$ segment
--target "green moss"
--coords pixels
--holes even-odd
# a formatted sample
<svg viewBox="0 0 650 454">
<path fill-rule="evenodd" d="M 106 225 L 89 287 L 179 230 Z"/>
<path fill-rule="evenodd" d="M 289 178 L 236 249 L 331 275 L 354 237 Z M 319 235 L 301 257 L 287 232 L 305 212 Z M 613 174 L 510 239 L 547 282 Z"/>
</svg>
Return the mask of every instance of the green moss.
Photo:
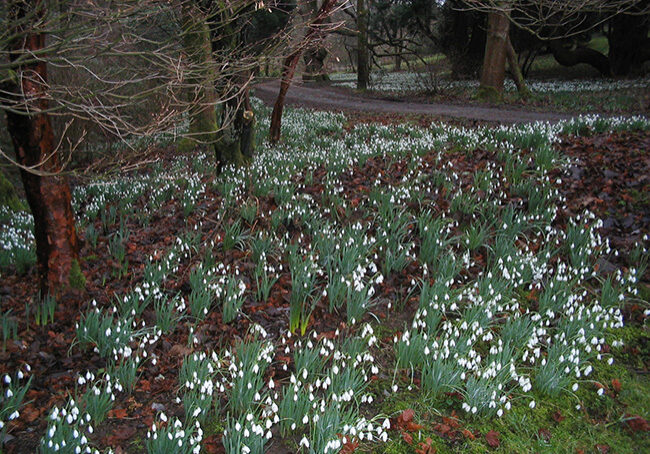
<svg viewBox="0 0 650 454">
<path fill-rule="evenodd" d="M 402 382 L 400 392 L 389 394 L 379 405 L 379 413 L 394 416 L 406 409 L 414 409 L 416 422 L 425 426 L 420 433 L 412 433 L 414 440 L 431 438 L 437 453 L 484 453 L 493 452 L 516 453 L 575 453 L 577 449 L 592 453 L 597 445 L 608 445 L 611 452 L 621 453 L 650 452 L 650 439 L 642 433 L 631 433 L 624 424 L 625 415 L 638 415 L 647 419 L 650 412 L 650 403 L 647 398 L 650 393 L 650 378 L 638 373 L 618 357 L 630 358 L 624 353 L 615 351 L 615 361 L 612 365 L 599 361 L 594 363 L 594 371 L 589 377 L 582 377 L 577 393 L 565 391 L 552 398 L 537 393 L 524 397 L 512 396 L 512 408 L 501 418 L 474 417 L 459 411 L 459 401 L 448 397 L 433 398 L 425 396 L 415 387 L 410 391 L 406 390 Z M 434 424 L 441 421 L 439 415 L 450 415 L 454 409 L 461 416 L 460 426 L 480 435 L 472 441 L 461 437 L 453 442 L 442 437 L 433 431 Z M 367 446 L 362 452 L 398 454 L 414 453 L 414 448 L 405 442 L 399 432 L 391 430 L 391 440 L 384 444 L 380 443 Z M 640 339 L 647 335 L 642 327 L 629 326 L 614 333 L 630 345 L 642 345 Z M 385 379 L 371 384 L 372 391 L 379 397 L 392 386 L 392 380 Z M 500 448 L 489 448 L 484 435 L 492 429 L 500 434 Z M 612 391 L 612 382 L 615 378 L 621 383 L 621 392 L 615 395 Z M 595 382 L 604 385 L 608 391 L 604 396 L 598 396 Z M 549 431 L 551 437 L 547 440 L 539 430 Z M 537 404 L 532 410 L 528 404 L 533 398 Z"/>
<path fill-rule="evenodd" d="M 198 145 L 198 143 L 194 140 L 187 137 L 183 137 L 178 143 L 177 146 L 177 150 L 179 154 L 188 154 L 195 149 Z"/>
<path fill-rule="evenodd" d="M 219 139 L 215 145 L 216 161 L 221 165 L 230 164 L 237 167 L 247 165 L 250 161 L 251 157 L 244 155 L 241 148 L 241 137 L 235 129 L 234 127 L 229 127 L 221 132 Z"/>
<path fill-rule="evenodd" d="M 17 195 L 14 187 L 10 181 L 6 178 L 3 172 L 0 172 L 0 206 L 7 206 L 10 210 L 15 211 L 27 211 L 26 205 L 19 199 Z"/>
<path fill-rule="evenodd" d="M 84 289 L 86 285 L 86 279 L 82 272 L 80 268 L 79 262 L 77 260 L 73 260 L 70 271 L 69 278 L 69 283 L 72 288 L 79 289 Z"/>
<path fill-rule="evenodd" d="M 492 103 L 499 103 L 502 99 L 502 95 L 496 88 L 487 86 L 482 86 L 478 88 L 478 89 L 475 95 L 476 100 L 484 101 Z"/>
</svg>

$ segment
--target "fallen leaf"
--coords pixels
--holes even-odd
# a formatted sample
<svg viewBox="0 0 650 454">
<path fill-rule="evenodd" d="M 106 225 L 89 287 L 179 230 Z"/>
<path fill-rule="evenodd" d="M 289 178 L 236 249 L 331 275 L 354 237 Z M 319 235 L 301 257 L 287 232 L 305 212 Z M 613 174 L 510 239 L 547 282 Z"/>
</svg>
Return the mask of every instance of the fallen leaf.
<svg viewBox="0 0 650 454">
<path fill-rule="evenodd" d="M 212 436 L 205 438 L 202 443 L 202 451 L 204 451 L 208 454 L 216 454 L 220 452 L 221 443 L 219 439 L 214 434 Z"/>
<path fill-rule="evenodd" d="M 413 437 L 409 434 L 406 432 L 402 431 L 401 433 L 402 437 L 407 444 L 412 444 L 413 442 Z"/>
<path fill-rule="evenodd" d="M 32 405 L 27 405 L 21 412 L 21 418 L 25 420 L 26 422 L 31 423 L 36 420 L 40 416 L 41 412 L 39 409 Z"/>
<path fill-rule="evenodd" d="M 650 431 L 650 425 L 647 420 L 637 415 L 624 415 L 624 422 L 629 429 L 633 432 L 645 432 Z"/>
<path fill-rule="evenodd" d="M 468 439 L 470 440 L 474 440 L 475 438 L 474 434 L 470 431 L 467 429 L 463 429 L 462 432 L 463 436 Z"/>
<path fill-rule="evenodd" d="M 538 436 L 546 442 L 550 442 L 549 441 L 551 437 L 551 433 L 548 429 L 544 428 L 540 428 L 538 431 Z"/>
<path fill-rule="evenodd" d="M 442 435 L 444 435 L 451 431 L 451 427 L 448 425 L 439 423 L 434 426 L 434 430 Z"/>
<path fill-rule="evenodd" d="M 105 439 L 105 444 L 112 446 L 118 446 L 126 440 L 131 440 L 136 433 L 136 428 L 132 426 L 120 426 L 110 435 Z"/>
<path fill-rule="evenodd" d="M 414 416 L 414 410 L 410 409 L 406 409 L 408 410 L 405 410 L 401 413 L 400 418 L 402 422 L 406 423 L 412 420 Z"/>
<path fill-rule="evenodd" d="M 109 410 L 108 415 L 109 418 L 113 418 L 120 419 L 125 418 L 127 415 L 127 409 L 117 408 L 115 409 Z"/>
<path fill-rule="evenodd" d="M 448 417 L 442 416 L 443 424 L 447 425 L 452 428 L 456 428 L 460 427 L 460 425 L 457 418 L 455 416 L 453 412 L 451 417 Z"/>
<path fill-rule="evenodd" d="M 351 454 L 355 452 L 359 445 L 359 442 L 355 440 L 351 440 L 348 438 L 345 444 L 344 444 L 339 452 L 342 454 Z"/>
<path fill-rule="evenodd" d="M 175 344 L 168 352 L 170 356 L 187 356 L 192 353 L 192 349 L 189 348 L 181 344 Z"/>
<path fill-rule="evenodd" d="M 565 418 L 561 413 L 559 410 L 557 411 L 556 411 L 552 414 L 552 418 L 558 423 L 562 422 Z"/>
<path fill-rule="evenodd" d="M 621 384 L 619 380 L 615 378 L 615 379 L 612 380 L 612 387 L 616 394 L 620 393 L 621 389 Z"/>
<path fill-rule="evenodd" d="M 425 427 L 412 421 L 409 421 L 406 425 L 406 429 L 411 432 L 413 432 L 421 430 Z"/>
<path fill-rule="evenodd" d="M 432 439 L 428 437 L 425 442 L 421 442 L 418 444 L 419 448 L 415 450 L 416 454 L 435 454 L 437 450 L 436 449 L 436 448 L 431 446 L 432 442 Z"/>
<path fill-rule="evenodd" d="M 605 454 L 609 453 L 610 449 L 610 448 L 608 445 L 604 444 L 596 444 L 595 447 L 598 453 L 601 454 Z"/>
<path fill-rule="evenodd" d="M 498 432 L 491 430 L 485 436 L 487 444 L 492 448 L 498 448 L 500 445 L 500 441 L 499 439 L 500 435 Z"/>
<path fill-rule="evenodd" d="M 141 379 L 137 387 L 138 390 L 145 392 L 147 392 L 151 390 L 151 384 L 149 380 L 145 379 Z"/>
</svg>

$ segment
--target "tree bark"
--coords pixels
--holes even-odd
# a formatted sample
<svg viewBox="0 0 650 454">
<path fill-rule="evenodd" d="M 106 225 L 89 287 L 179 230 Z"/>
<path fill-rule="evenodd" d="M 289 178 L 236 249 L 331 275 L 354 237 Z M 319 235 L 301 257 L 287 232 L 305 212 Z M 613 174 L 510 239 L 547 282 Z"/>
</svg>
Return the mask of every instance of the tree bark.
<svg viewBox="0 0 650 454">
<path fill-rule="evenodd" d="M 300 57 L 301 49 L 297 50 L 286 58 L 283 64 L 283 70 L 279 94 L 277 98 L 272 112 L 269 137 L 270 142 L 273 144 L 279 142 L 281 135 L 281 126 L 282 116 L 286 94 L 290 86 L 294 76 L 296 67 Z"/>
<path fill-rule="evenodd" d="M 526 97 L 530 95 L 530 92 L 527 87 L 520 67 L 519 67 L 517 55 L 511 42 L 508 36 L 506 44 L 506 52 L 508 64 L 514 82 L 517 88 L 519 95 L 523 97 Z"/>
<path fill-rule="evenodd" d="M 556 41 L 550 41 L 549 46 L 555 59 L 560 65 L 569 67 L 582 63 L 588 64 L 596 69 L 602 74 L 606 76 L 611 75 L 610 63 L 607 57 L 596 50 L 584 47 L 579 47 L 573 50 L 570 50 L 563 47 L 562 44 Z"/>
<path fill-rule="evenodd" d="M 34 218 L 37 264 L 41 293 L 55 295 L 70 284 L 70 272 L 74 262 L 78 260 L 78 244 L 71 204 L 71 193 L 66 176 L 62 174 L 50 118 L 47 113 L 48 105 L 46 92 L 47 70 L 45 60 L 18 66 L 16 70 L 17 77 L 12 91 L 16 104 L 14 111 L 7 111 L 7 127 L 12 140 L 18 163 L 23 167 L 20 172 L 28 203 Z M 9 44 L 10 58 L 13 63 L 26 53 L 38 53 L 45 45 L 45 35 L 20 28 L 12 30 L 16 37 Z M 46 13 L 46 7 L 41 0 L 31 0 L 11 12 L 21 19 L 32 13 L 35 22 Z M 24 168 L 35 169 L 30 171 Z"/>
<path fill-rule="evenodd" d="M 646 17 L 640 14 L 621 14 L 614 17 L 610 22 L 610 32 L 608 36 L 609 48 L 608 60 L 611 73 L 616 76 L 625 76 L 630 74 L 642 66 L 644 62 L 650 59 L 650 40 L 648 37 L 648 31 L 650 20 Z"/>
<path fill-rule="evenodd" d="M 324 70 L 325 64 L 325 60 L 328 55 L 328 50 L 323 46 L 318 46 L 317 48 L 308 50 L 305 53 L 304 62 L 305 60 L 305 71 L 303 74 L 303 81 L 326 81 L 330 78 Z"/>
<path fill-rule="evenodd" d="M 189 102 L 193 104 L 190 114 L 190 122 L 188 135 L 182 139 L 178 147 L 180 152 L 190 151 L 198 145 L 207 144 L 214 146 L 216 141 L 217 121 L 215 105 L 217 96 L 214 84 L 216 79 L 211 61 L 211 53 L 210 30 L 199 8 L 189 2 L 182 5 L 182 13 L 183 47 L 192 66 L 188 79 L 191 89 Z"/>
<path fill-rule="evenodd" d="M 313 47 L 315 42 L 322 37 L 322 33 L 319 29 L 328 18 L 339 0 L 325 0 L 318 12 L 308 25 L 308 29 L 303 40 L 303 44 L 299 47 L 284 60 L 280 90 L 272 112 L 269 136 L 269 142 L 274 143 L 279 142 L 281 135 L 281 126 L 282 116 L 286 94 L 292 82 L 297 65 L 304 49 Z"/>
<path fill-rule="evenodd" d="M 486 45 L 479 90 L 485 93 L 488 97 L 493 97 L 500 98 L 503 91 L 503 87 L 505 76 L 505 69 L 507 54 L 507 44 L 509 29 L 509 19 L 506 13 L 502 11 L 493 11 L 488 14 L 488 31 Z"/>
<path fill-rule="evenodd" d="M 235 166 L 241 166 L 251 161 L 254 155 L 255 135 L 255 120 L 250 101 L 248 82 L 244 81 L 247 77 L 242 77 L 241 85 L 243 88 L 239 94 L 226 102 L 222 111 L 221 126 L 215 145 L 217 172 L 221 172 L 226 165 L 231 164 Z"/>
<path fill-rule="evenodd" d="M 364 0 L 357 0 L 357 28 L 358 32 L 357 47 L 357 88 L 360 90 L 366 90 L 369 83 L 369 69 L 368 46 L 368 32 L 367 27 L 368 15 L 368 11 Z"/>
<path fill-rule="evenodd" d="M 329 76 L 325 71 L 325 60 L 329 54 L 328 50 L 322 43 L 318 43 L 315 47 L 306 50 L 304 56 L 305 70 L 302 76 L 303 81 L 325 81 L 329 80 Z M 305 5 L 307 6 L 306 11 L 307 17 L 314 17 L 318 12 L 318 0 L 311 0 Z"/>
</svg>

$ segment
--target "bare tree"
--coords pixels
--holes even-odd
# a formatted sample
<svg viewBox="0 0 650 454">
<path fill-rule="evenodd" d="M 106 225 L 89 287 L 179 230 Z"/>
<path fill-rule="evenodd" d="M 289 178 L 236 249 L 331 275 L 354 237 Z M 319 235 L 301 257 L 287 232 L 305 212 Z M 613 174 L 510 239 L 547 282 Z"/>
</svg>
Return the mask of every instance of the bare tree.
<svg viewBox="0 0 650 454">
<path fill-rule="evenodd" d="M 185 118 L 191 118 L 188 136 L 202 142 L 212 142 L 214 138 L 192 122 L 204 115 L 212 124 L 214 110 L 237 98 L 248 86 L 256 58 L 244 58 L 251 47 L 241 44 L 228 48 L 214 47 L 215 35 L 223 39 L 240 36 L 248 16 L 230 14 L 235 7 L 239 11 L 255 11 L 260 2 L 252 0 L 236 0 L 228 2 L 208 2 L 208 14 L 196 8 L 197 0 L 19 0 L 5 0 L 0 5 L 0 108 L 5 114 L 16 158 L 1 150 L 3 157 L 19 167 L 28 202 L 34 218 L 38 273 L 42 292 L 55 294 L 70 284 L 70 273 L 78 259 L 78 244 L 65 165 L 79 141 L 66 134 L 77 124 L 96 129 L 125 142 L 129 139 L 175 128 Z M 201 22 L 207 21 L 211 41 L 205 47 L 205 31 Z M 64 119 L 64 127 L 58 132 L 52 127 L 55 119 Z M 233 115 L 227 115 L 219 128 L 235 120 Z"/>
<path fill-rule="evenodd" d="M 551 39 L 564 38 L 581 34 L 604 23 L 614 16 L 625 13 L 639 15 L 646 15 L 649 11 L 646 0 L 567 0 L 563 1 L 553 0 L 463 0 L 465 9 L 487 13 L 498 12 L 506 14 L 514 26 L 525 30 L 541 39 Z M 640 9 L 636 8 L 640 5 L 644 6 Z"/>
<path fill-rule="evenodd" d="M 327 34 L 340 26 L 342 24 L 332 23 L 328 20 L 334 11 L 339 0 L 324 0 L 320 8 L 307 24 L 307 30 L 303 38 L 289 55 L 284 59 L 280 90 L 273 108 L 270 127 L 269 137 L 270 143 L 276 143 L 280 140 L 281 134 L 281 123 L 285 97 L 293 79 L 297 65 L 303 52 L 307 49 L 311 49 L 318 46 Z"/>
<path fill-rule="evenodd" d="M 481 11 L 488 14 L 488 35 L 481 79 L 481 90 L 486 94 L 494 93 L 498 95 L 502 92 L 506 61 L 516 60 L 508 35 L 511 24 L 532 34 L 541 40 L 549 42 L 559 63 L 570 65 L 580 62 L 589 62 L 603 71 L 609 72 L 609 65 L 597 56 L 597 52 L 585 50 L 580 53 L 568 53 L 557 44 L 557 40 L 578 35 L 594 28 L 613 18 L 625 15 L 646 18 L 650 12 L 650 2 L 646 0 L 569 0 L 565 1 L 549 0 L 463 0 L 464 8 L 474 11 Z M 515 79 L 519 86 L 524 79 L 519 77 Z M 647 43 L 647 27 L 642 40 Z"/>
</svg>

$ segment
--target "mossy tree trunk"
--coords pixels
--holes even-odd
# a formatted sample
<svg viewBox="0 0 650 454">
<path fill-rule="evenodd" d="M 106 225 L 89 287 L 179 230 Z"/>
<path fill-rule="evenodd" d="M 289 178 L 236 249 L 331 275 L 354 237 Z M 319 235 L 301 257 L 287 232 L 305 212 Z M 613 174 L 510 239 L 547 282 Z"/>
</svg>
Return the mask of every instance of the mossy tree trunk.
<svg viewBox="0 0 650 454">
<path fill-rule="evenodd" d="M 503 91 L 505 76 L 505 68 L 507 56 L 507 45 L 510 21 L 506 13 L 500 10 L 496 10 L 488 13 L 488 32 L 478 95 L 482 98 L 494 101 L 501 99 Z"/>
<path fill-rule="evenodd" d="M 252 75 L 252 68 L 235 71 L 229 75 L 222 75 L 214 80 L 215 91 L 228 99 L 224 101 L 220 101 L 216 110 L 216 121 L 218 128 L 214 145 L 216 163 L 218 173 L 230 165 L 237 167 L 248 164 L 254 156 L 256 123 L 254 113 L 251 106 L 249 92 Z M 242 20 L 247 20 L 245 12 L 251 5 L 240 4 L 240 9 L 236 7 L 231 8 L 224 0 L 216 1 L 218 13 L 211 15 L 207 19 L 211 52 L 217 54 L 231 53 L 235 59 L 237 54 L 245 43 Z M 251 56 L 243 55 L 243 59 Z"/>
<path fill-rule="evenodd" d="M 507 62 L 514 82 L 517 88 L 519 94 L 522 98 L 526 98 L 530 96 L 530 91 L 526 85 L 521 69 L 519 65 L 517 55 L 511 42 L 510 38 L 508 37 L 506 44 Z"/>
<path fill-rule="evenodd" d="M 256 123 L 254 113 L 251 106 L 248 85 L 244 85 L 239 94 L 222 105 L 220 109 L 221 125 L 215 145 L 215 155 L 218 171 L 221 172 L 226 165 L 241 166 L 247 164 L 251 161 L 254 155 L 255 143 L 255 129 Z"/>
<path fill-rule="evenodd" d="M 210 30 L 200 10 L 190 2 L 185 2 L 182 8 L 183 47 L 191 64 L 190 76 L 188 82 L 190 88 L 188 95 L 193 106 L 190 112 L 190 122 L 188 135 L 181 140 L 178 151 L 183 152 L 189 151 L 200 145 L 206 145 L 213 147 L 216 142 L 218 126 L 215 106 L 217 97 L 215 87 L 216 71 L 212 64 Z"/>
<path fill-rule="evenodd" d="M 4 206 L 15 212 L 18 211 L 22 211 L 26 209 L 23 203 L 19 198 L 17 194 L 13 184 L 9 181 L 4 172 L 0 170 L 0 206 Z"/>
</svg>

